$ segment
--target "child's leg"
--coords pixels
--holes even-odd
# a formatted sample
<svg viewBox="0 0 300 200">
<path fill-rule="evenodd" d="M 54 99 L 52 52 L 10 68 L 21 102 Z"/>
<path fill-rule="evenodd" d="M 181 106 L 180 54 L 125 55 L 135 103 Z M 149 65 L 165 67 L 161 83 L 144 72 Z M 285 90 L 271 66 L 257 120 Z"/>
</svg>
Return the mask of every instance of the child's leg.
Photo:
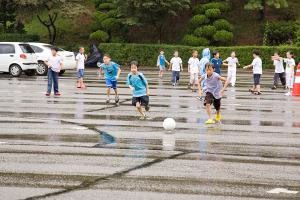
<svg viewBox="0 0 300 200">
<path fill-rule="evenodd" d="M 279 76 L 281 82 L 284 87 L 286 84 L 285 73 L 283 72 L 284 73 L 280 73 Z"/>
<path fill-rule="evenodd" d="M 53 72 L 53 77 L 52 75 L 53 81 L 54 93 L 57 94 L 55 93 L 59 93 L 58 85 L 59 73 L 57 72 Z"/>
<path fill-rule="evenodd" d="M 180 76 L 180 71 L 177 72 L 177 77 L 176 82 L 179 82 Z"/>
<path fill-rule="evenodd" d="M 220 113 L 221 107 L 221 99 L 214 99 L 214 100 L 213 104 L 215 109 L 216 109 L 216 121 L 220 121 L 221 119 L 221 111 Z"/>
<path fill-rule="evenodd" d="M 206 110 L 208 117 L 208 119 L 212 119 L 211 112 L 211 104 L 207 103 L 206 106 Z"/>
<path fill-rule="evenodd" d="M 172 83 L 175 84 L 176 82 L 176 72 L 174 71 L 172 71 Z"/>
<path fill-rule="evenodd" d="M 232 72 L 231 84 L 234 88 L 236 81 L 236 71 L 237 70 L 233 71 Z"/>
<path fill-rule="evenodd" d="M 108 87 L 106 92 L 108 100 L 110 97 L 110 92 L 111 88 Z"/>
<path fill-rule="evenodd" d="M 232 72 L 229 68 L 228 70 L 227 79 L 230 83 L 231 85 L 232 83 Z"/>
<path fill-rule="evenodd" d="M 279 75 L 280 74 L 276 73 L 274 75 L 274 84 L 273 84 L 276 88 L 278 85 L 278 83 Z"/>
<path fill-rule="evenodd" d="M 260 85 L 256 85 L 256 91 L 260 93 L 261 92 L 260 87 Z"/>
<path fill-rule="evenodd" d="M 139 113 L 144 117 L 145 116 L 145 112 L 144 114 L 143 109 L 139 101 L 138 103 L 137 101 L 136 106 L 136 107 Z"/>
<path fill-rule="evenodd" d="M 47 89 L 47 93 L 51 93 L 52 87 L 52 71 L 50 68 L 48 71 L 48 78 Z"/>
</svg>

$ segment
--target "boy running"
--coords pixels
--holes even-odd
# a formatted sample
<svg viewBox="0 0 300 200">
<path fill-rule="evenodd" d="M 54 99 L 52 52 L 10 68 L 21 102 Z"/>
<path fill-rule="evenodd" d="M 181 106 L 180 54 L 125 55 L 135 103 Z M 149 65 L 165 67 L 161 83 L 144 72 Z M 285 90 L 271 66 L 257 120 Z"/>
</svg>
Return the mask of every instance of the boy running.
<svg viewBox="0 0 300 200">
<path fill-rule="evenodd" d="M 205 123 L 206 124 L 213 124 L 217 122 L 220 122 L 221 118 L 221 111 L 220 113 L 221 105 L 221 99 L 226 88 L 227 88 L 228 84 L 229 83 L 227 79 L 214 72 L 214 66 L 212 63 L 208 63 L 205 68 L 206 73 L 202 75 L 198 82 L 198 89 L 200 98 L 202 96 L 202 92 L 201 81 L 205 80 L 205 90 L 204 88 L 205 98 L 204 105 L 206 108 L 208 119 Z M 215 121 L 212 119 L 211 112 L 211 104 L 213 104 L 217 112 L 216 116 Z M 225 82 L 224 87 L 223 86 L 222 81 Z"/>
<path fill-rule="evenodd" d="M 157 67 L 159 67 L 159 77 L 162 78 L 163 76 L 164 70 L 165 72 L 165 64 L 167 63 L 169 66 L 169 63 L 166 59 L 164 53 L 164 52 L 165 51 L 161 50 L 157 60 Z"/>
<path fill-rule="evenodd" d="M 249 89 L 250 92 L 256 95 L 260 95 L 261 94 L 260 85 L 260 81 L 262 73 L 262 61 L 259 55 L 260 55 L 258 51 L 254 51 L 253 54 L 253 58 L 254 58 L 251 64 L 244 67 L 244 69 L 253 68 L 253 77 L 254 83 L 252 89 Z"/>
<path fill-rule="evenodd" d="M 172 85 L 175 86 L 177 85 L 175 84 L 178 84 L 180 77 L 180 71 L 183 71 L 182 60 L 178 55 L 178 51 L 175 51 L 174 53 L 174 57 L 171 59 L 170 64 L 169 70 L 173 69 L 172 70 Z"/>
<path fill-rule="evenodd" d="M 188 62 L 188 72 L 190 75 L 190 85 L 193 92 L 195 92 L 195 85 L 198 84 L 198 79 L 200 66 L 200 62 L 198 58 L 198 52 L 197 50 L 193 50 L 192 55 Z"/>
<path fill-rule="evenodd" d="M 220 53 L 218 51 L 214 51 L 212 55 L 213 55 L 213 58 L 211 59 L 211 63 L 214 64 L 214 68 L 216 73 L 220 75 L 221 75 L 221 67 L 223 63 L 222 59 L 220 57 Z"/>
<path fill-rule="evenodd" d="M 143 74 L 138 71 L 138 62 L 136 61 L 132 61 L 131 64 L 131 71 L 128 75 L 127 80 L 127 84 L 132 92 L 133 95 L 132 100 L 132 105 L 136 107 L 138 111 L 141 115 L 141 119 L 146 119 L 146 115 L 144 111 L 143 112 L 143 107 L 145 107 L 145 111 L 149 111 L 150 107 L 149 106 L 149 96 L 150 94 L 147 80 L 146 79 Z"/>
<path fill-rule="evenodd" d="M 61 94 L 58 89 L 59 73 L 63 66 L 63 60 L 57 53 L 59 48 L 53 47 L 51 49 L 51 55 L 48 59 L 44 61 L 45 63 L 48 67 L 48 82 L 46 96 L 50 96 L 52 87 L 53 84 L 53 86 L 55 96 L 60 96 Z"/>
<path fill-rule="evenodd" d="M 99 78 L 101 78 L 101 74 L 104 73 L 104 77 L 106 81 L 107 91 L 107 98 L 106 103 L 109 103 L 110 101 L 110 95 L 111 87 L 114 91 L 115 95 L 115 103 L 118 104 L 119 102 L 119 97 L 117 89 L 117 81 L 119 77 L 121 72 L 120 65 L 116 63 L 111 61 L 111 58 L 109 54 L 104 54 L 103 58 L 103 62 L 99 67 Z"/>
<path fill-rule="evenodd" d="M 232 86 L 233 87 L 234 87 L 236 82 L 236 76 L 237 66 L 239 66 L 240 65 L 238 59 L 237 57 L 236 59 L 236 55 L 235 51 L 232 51 L 231 54 L 232 55 L 225 60 L 224 61 L 224 65 L 228 66 L 228 71 L 227 78 L 231 84 Z"/>
<path fill-rule="evenodd" d="M 77 55 L 75 59 L 76 59 L 77 72 L 78 80 L 77 84 L 77 88 L 84 88 L 86 87 L 83 81 L 84 73 L 85 64 L 86 56 L 84 55 L 84 51 L 85 51 L 83 47 L 80 47 L 79 49 L 79 53 Z"/>
<path fill-rule="evenodd" d="M 277 52 L 275 52 L 273 58 L 272 56 L 273 64 L 275 68 L 274 79 L 273 77 L 274 82 L 272 88 L 270 88 L 274 90 L 277 89 L 279 78 L 284 88 L 286 87 L 285 70 L 284 72 L 283 60 L 279 55 Z"/>
</svg>

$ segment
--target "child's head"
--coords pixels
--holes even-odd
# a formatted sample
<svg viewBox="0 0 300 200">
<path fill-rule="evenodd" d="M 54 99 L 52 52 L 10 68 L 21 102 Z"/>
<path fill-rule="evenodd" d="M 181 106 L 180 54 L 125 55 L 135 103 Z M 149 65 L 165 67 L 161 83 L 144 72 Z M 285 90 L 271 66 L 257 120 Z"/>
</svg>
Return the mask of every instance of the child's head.
<svg viewBox="0 0 300 200">
<path fill-rule="evenodd" d="M 164 53 L 163 49 L 160 50 L 160 55 L 163 55 Z"/>
<path fill-rule="evenodd" d="M 213 74 L 214 70 L 214 64 L 211 63 L 207 63 L 205 66 L 206 73 L 209 77 L 210 76 Z"/>
<path fill-rule="evenodd" d="M 236 52 L 234 51 L 231 52 L 231 56 L 232 58 L 236 57 Z"/>
<path fill-rule="evenodd" d="M 274 56 L 279 56 L 279 53 L 278 52 L 274 52 Z"/>
<path fill-rule="evenodd" d="M 52 55 L 55 56 L 57 55 L 58 49 L 57 47 L 52 47 L 51 50 Z"/>
<path fill-rule="evenodd" d="M 108 65 L 109 64 L 111 60 L 111 56 L 108 54 L 104 54 L 103 59 L 104 64 Z"/>
<path fill-rule="evenodd" d="M 175 51 L 174 54 L 175 57 L 178 57 L 179 56 L 179 52 L 177 51 Z"/>
<path fill-rule="evenodd" d="M 80 47 L 79 49 L 79 53 L 83 54 L 85 50 L 84 47 Z"/>
<path fill-rule="evenodd" d="M 213 50 L 213 54 L 212 54 L 214 58 L 220 58 L 220 53 L 219 52 L 215 50 L 214 52 Z"/>
<path fill-rule="evenodd" d="M 198 51 L 197 50 L 193 50 L 192 53 L 192 55 L 194 58 L 198 57 Z"/>
<path fill-rule="evenodd" d="M 287 58 L 289 59 L 293 58 L 294 55 L 293 52 L 289 51 L 286 53 Z"/>
<path fill-rule="evenodd" d="M 132 61 L 130 64 L 131 68 L 131 72 L 135 74 L 136 72 L 137 74 L 138 68 L 138 62 L 136 61 Z"/>
<path fill-rule="evenodd" d="M 259 57 L 260 54 L 259 51 L 255 50 L 253 52 L 253 56 L 254 58 Z"/>
</svg>

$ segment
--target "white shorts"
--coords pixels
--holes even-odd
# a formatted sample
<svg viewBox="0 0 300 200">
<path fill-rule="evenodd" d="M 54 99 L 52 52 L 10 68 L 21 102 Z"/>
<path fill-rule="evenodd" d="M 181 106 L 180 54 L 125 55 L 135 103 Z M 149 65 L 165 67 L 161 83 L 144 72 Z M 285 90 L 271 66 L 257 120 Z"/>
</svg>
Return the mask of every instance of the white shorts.
<svg viewBox="0 0 300 200">
<path fill-rule="evenodd" d="M 198 81 L 198 73 L 190 73 L 190 83 L 193 84 L 197 83 Z"/>
</svg>

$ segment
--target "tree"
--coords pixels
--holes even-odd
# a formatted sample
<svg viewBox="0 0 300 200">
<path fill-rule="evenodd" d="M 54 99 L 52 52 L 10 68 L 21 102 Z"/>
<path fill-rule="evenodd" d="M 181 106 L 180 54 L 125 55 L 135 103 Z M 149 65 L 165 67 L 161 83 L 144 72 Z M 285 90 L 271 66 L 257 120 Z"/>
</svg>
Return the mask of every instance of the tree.
<svg viewBox="0 0 300 200">
<path fill-rule="evenodd" d="M 127 16 L 127 18 L 138 23 L 142 25 L 149 25 L 153 27 L 155 32 L 158 34 L 158 40 L 160 44 L 162 41 L 162 34 L 164 26 L 166 19 L 170 16 L 177 16 L 179 11 L 190 8 L 190 0 L 132 0 L 116 0 L 117 4 L 120 8 L 120 10 L 123 14 Z"/>
<path fill-rule="evenodd" d="M 267 6 L 277 9 L 284 8 L 288 7 L 288 1 L 286 0 L 249 0 L 247 4 L 244 7 L 245 9 L 250 10 L 254 10 L 259 11 L 260 15 L 260 19 L 265 19 L 266 9 Z"/>
<path fill-rule="evenodd" d="M 2 24 L 3 30 L 3 32 L 11 32 L 9 31 L 13 28 L 16 16 L 16 4 L 13 2 L 9 0 L 1 0 L 0 3 L 0 24 Z"/>
<path fill-rule="evenodd" d="M 40 23 L 47 28 L 49 40 L 49 44 L 54 44 L 56 39 L 57 33 L 57 27 L 56 23 L 58 17 L 71 17 L 76 14 L 83 12 L 84 10 L 80 3 L 84 1 L 82 0 L 38 0 L 40 1 L 32 0 L 13 0 L 16 4 L 19 17 L 23 17 L 32 19 L 32 17 L 37 17 Z M 46 11 L 46 15 L 42 15 L 45 13 Z"/>
</svg>

